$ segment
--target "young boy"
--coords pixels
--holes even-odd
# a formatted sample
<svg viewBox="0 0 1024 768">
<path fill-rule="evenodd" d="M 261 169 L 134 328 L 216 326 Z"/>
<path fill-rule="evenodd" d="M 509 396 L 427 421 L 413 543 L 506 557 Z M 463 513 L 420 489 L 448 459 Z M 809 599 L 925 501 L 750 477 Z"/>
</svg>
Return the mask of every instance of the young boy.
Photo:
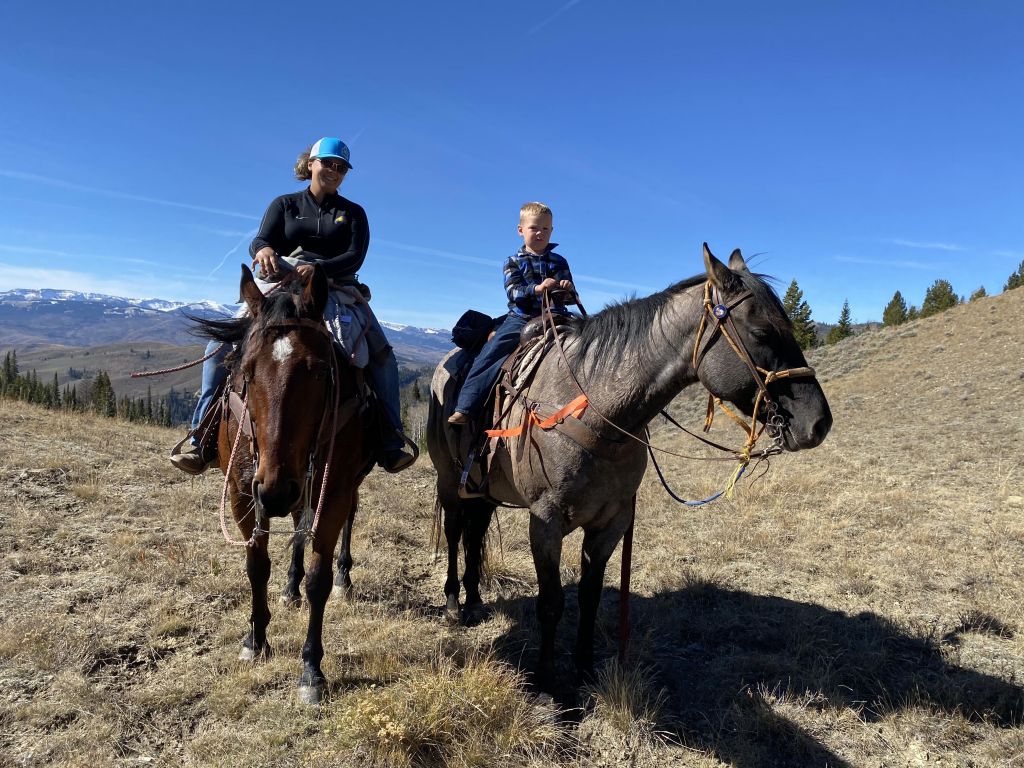
<svg viewBox="0 0 1024 768">
<path fill-rule="evenodd" d="M 521 207 L 518 231 L 525 244 L 504 264 L 504 285 L 508 298 L 509 313 L 491 340 L 487 342 L 473 363 L 458 398 L 455 411 L 447 420 L 452 424 L 465 424 L 478 413 L 495 382 L 503 362 L 518 347 L 520 332 L 527 321 L 540 315 L 543 291 L 557 289 L 571 292 L 575 290 L 569 266 L 565 259 L 551 250 L 558 245 L 550 242 L 553 217 L 551 209 L 540 202 L 528 202 Z M 563 303 L 556 301 L 551 305 L 555 312 L 568 313 Z"/>
</svg>

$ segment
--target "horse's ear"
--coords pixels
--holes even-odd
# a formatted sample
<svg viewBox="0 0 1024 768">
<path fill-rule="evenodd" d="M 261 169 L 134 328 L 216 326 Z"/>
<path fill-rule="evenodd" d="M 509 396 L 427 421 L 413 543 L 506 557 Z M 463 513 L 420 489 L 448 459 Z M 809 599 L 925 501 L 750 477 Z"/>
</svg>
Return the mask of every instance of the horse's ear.
<svg viewBox="0 0 1024 768">
<path fill-rule="evenodd" d="M 251 270 L 244 264 L 241 265 L 242 271 L 239 300 L 245 302 L 252 317 L 256 317 L 261 309 L 264 295 L 256 284 Z"/>
<path fill-rule="evenodd" d="M 725 292 L 731 287 L 734 282 L 735 278 L 727 267 L 712 254 L 706 242 L 703 245 L 703 255 L 706 271 L 710 280 L 720 291 Z"/>
<path fill-rule="evenodd" d="M 728 264 L 729 268 L 735 271 L 745 270 L 749 271 L 749 270 L 739 248 L 736 248 L 731 255 Z"/>
<path fill-rule="evenodd" d="M 307 279 L 303 288 L 302 300 L 304 313 L 314 318 L 322 317 L 327 301 L 329 287 L 327 278 L 323 268 L 318 264 L 314 264 L 313 274 Z"/>
</svg>

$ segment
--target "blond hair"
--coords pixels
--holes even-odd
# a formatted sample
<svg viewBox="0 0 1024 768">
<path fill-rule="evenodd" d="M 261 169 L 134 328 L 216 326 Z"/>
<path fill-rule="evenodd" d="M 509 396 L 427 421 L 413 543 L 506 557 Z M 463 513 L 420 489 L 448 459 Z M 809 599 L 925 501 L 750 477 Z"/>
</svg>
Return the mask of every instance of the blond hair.
<svg viewBox="0 0 1024 768">
<path fill-rule="evenodd" d="M 520 211 L 520 224 L 524 221 L 527 216 L 534 216 L 547 215 L 553 219 L 553 214 L 551 208 L 544 204 L 539 202 L 527 202 L 522 205 Z"/>
<path fill-rule="evenodd" d="M 301 153 L 298 157 L 294 167 L 294 175 L 297 180 L 302 181 L 310 180 L 312 176 L 309 165 L 310 154 L 312 149 L 312 143 L 308 148 Z"/>
</svg>

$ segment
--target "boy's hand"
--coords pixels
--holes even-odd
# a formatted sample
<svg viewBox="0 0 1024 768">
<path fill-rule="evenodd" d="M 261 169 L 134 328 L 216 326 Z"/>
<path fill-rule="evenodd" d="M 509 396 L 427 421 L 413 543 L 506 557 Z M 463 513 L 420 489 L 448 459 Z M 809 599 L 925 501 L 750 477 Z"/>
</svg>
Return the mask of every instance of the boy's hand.
<svg viewBox="0 0 1024 768">
<path fill-rule="evenodd" d="M 546 278 L 534 288 L 536 294 L 541 294 L 546 290 L 558 287 L 558 282 L 552 278 Z M 568 282 L 567 280 L 562 282 Z"/>
<path fill-rule="evenodd" d="M 559 287 L 563 290 L 570 292 L 575 292 L 574 284 L 569 280 L 563 280 L 559 282 Z"/>
</svg>

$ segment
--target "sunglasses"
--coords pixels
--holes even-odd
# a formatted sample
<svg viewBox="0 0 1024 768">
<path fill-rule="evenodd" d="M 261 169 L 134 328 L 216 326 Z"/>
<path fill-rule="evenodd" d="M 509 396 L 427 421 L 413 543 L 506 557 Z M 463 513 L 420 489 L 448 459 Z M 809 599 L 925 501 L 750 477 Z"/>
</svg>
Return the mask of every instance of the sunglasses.
<svg viewBox="0 0 1024 768">
<path fill-rule="evenodd" d="M 329 170 L 342 174 L 346 173 L 349 167 L 347 163 L 342 160 L 338 160 L 322 158 L 316 158 L 320 163 L 321 165 Z"/>
</svg>

